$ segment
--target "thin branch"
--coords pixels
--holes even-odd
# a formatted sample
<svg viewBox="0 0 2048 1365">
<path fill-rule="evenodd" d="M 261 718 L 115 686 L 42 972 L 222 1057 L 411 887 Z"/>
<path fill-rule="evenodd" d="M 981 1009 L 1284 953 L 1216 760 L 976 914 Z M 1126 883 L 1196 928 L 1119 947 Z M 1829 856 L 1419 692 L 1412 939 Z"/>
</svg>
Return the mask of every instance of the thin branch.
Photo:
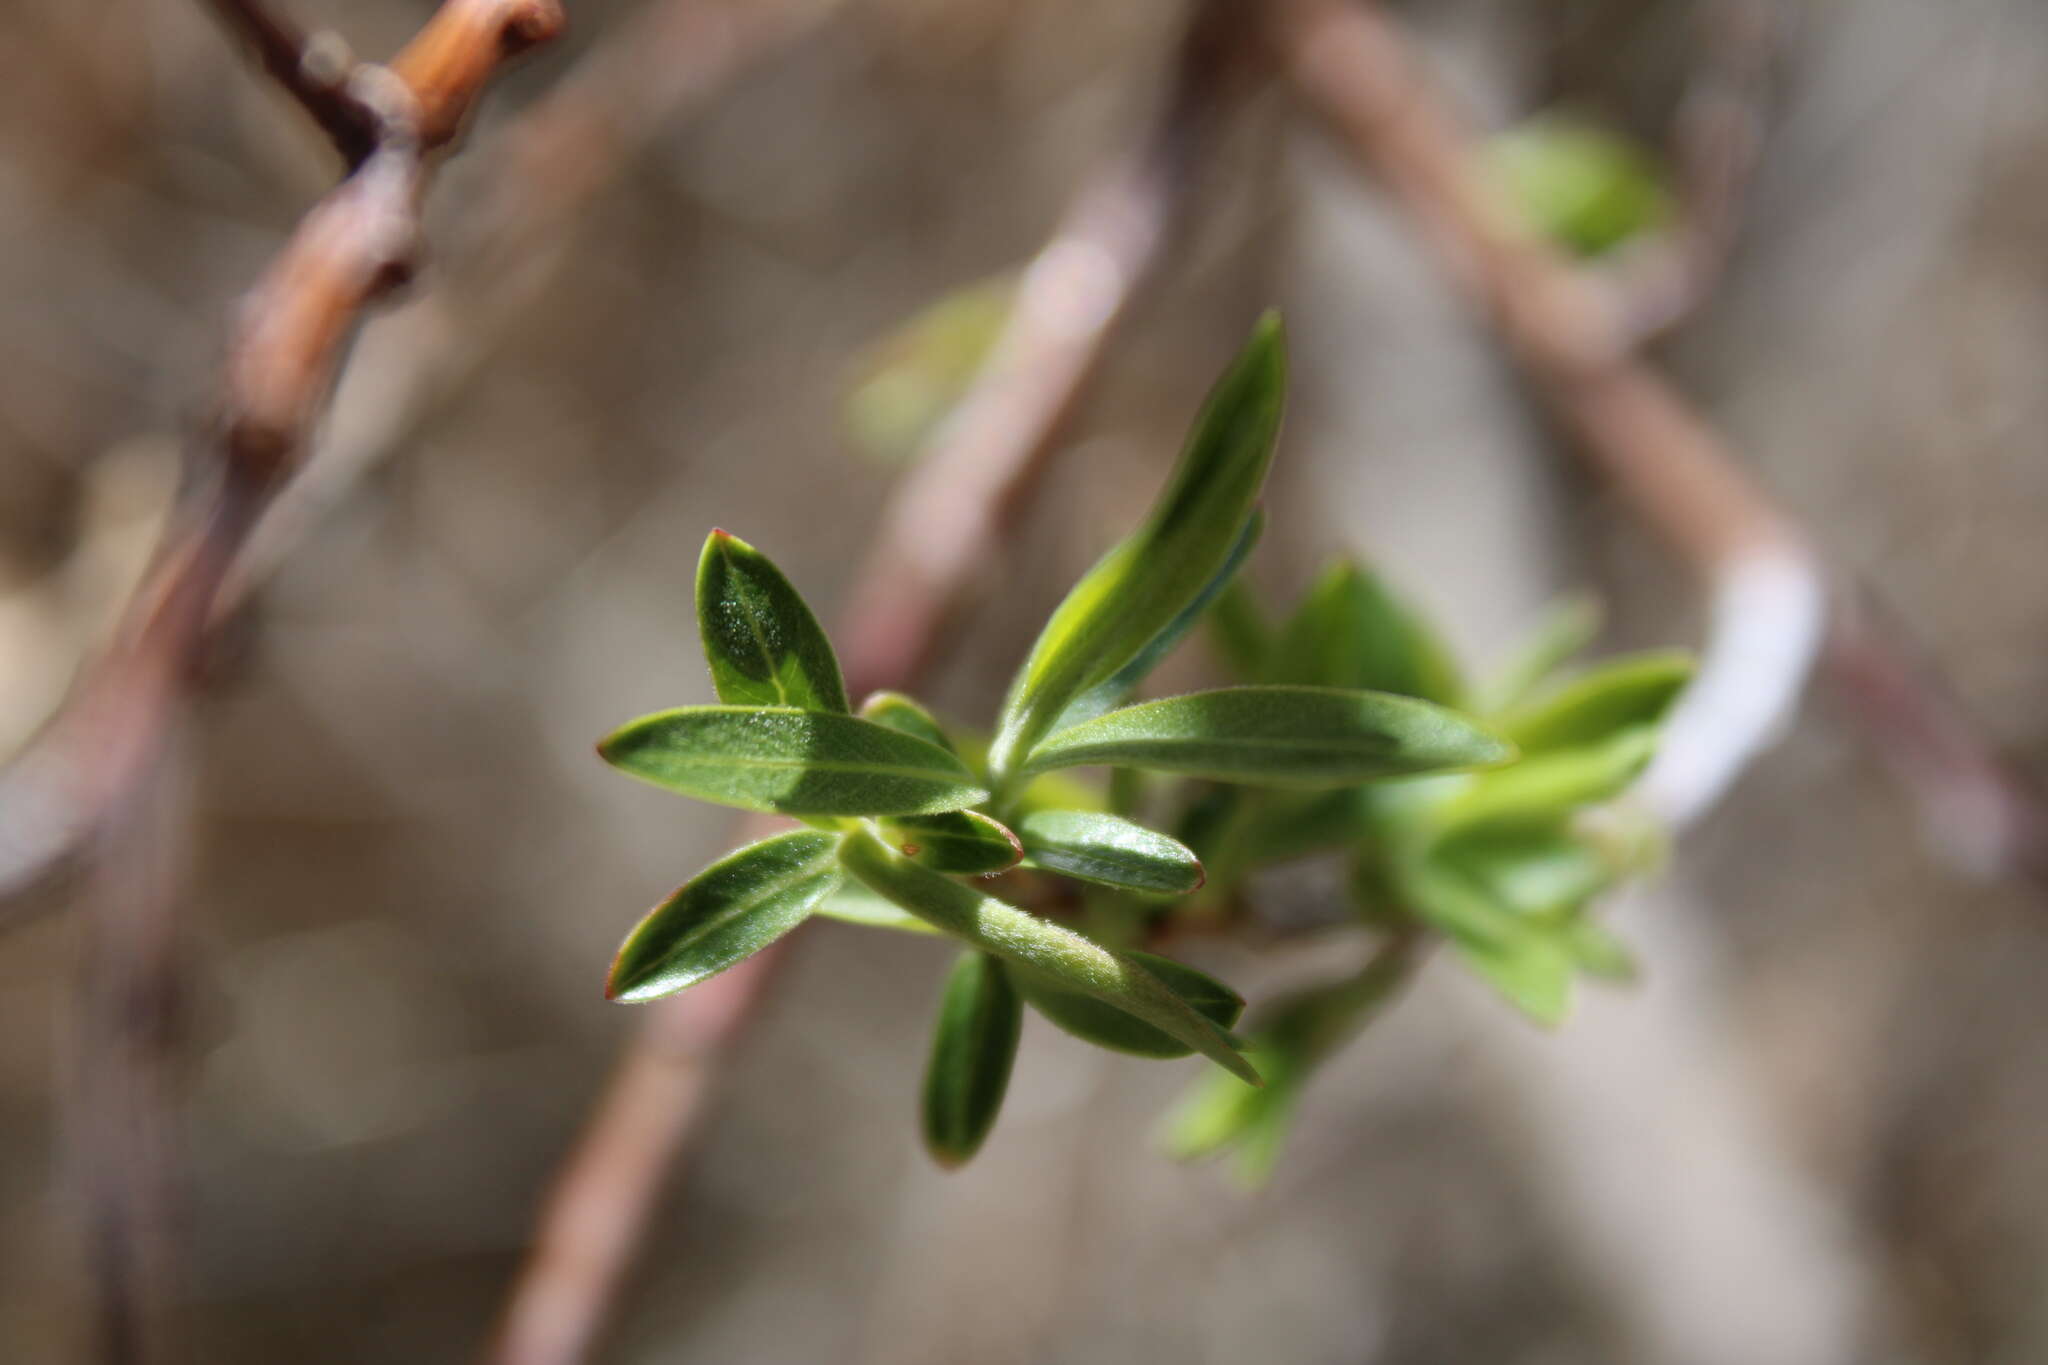
<svg viewBox="0 0 2048 1365">
<path fill-rule="evenodd" d="M 379 115 L 348 90 L 346 78 L 352 63 L 338 37 L 324 32 L 311 38 L 259 0 L 207 0 L 214 12 L 254 50 L 254 55 L 270 78 L 297 102 L 326 133 L 351 171 L 369 157 L 379 141 Z"/>
<path fill-rule="evenodd" d="M 977 569 L 1002 551 L 1068 416 L 1103 360 L 1109 336 L 1174 239 L 1215 124 L 1221 79 L 1232 63 L 1230 36 L 1241 31 L 1232 0 L 1202 0 L 1182 46 L 1173 82 L 1141 150 L 1088 182 L 1026 275 L 1010 325 L 975 386 L 892 501 L 875 551 L 853 593 L 849 627 L 842 641 L 849 685 L 856 695 L 883 686 L 914 686 L 938 657 L 949 620 L 977 585 Z M 573 1365 L 588 1358 L 632 1264 L 663 1189 L 695 1136 L 704 1098 L 729 1044 L 758 1007 L 785 946 L 778 945 L 701 986 L 654 1006 L 556 1177 L 496 1334 L 483 1358 L 487 1365 Z"/>
<path fill-rule="evenodd" d="M 174 523 L 167 546 L 136 594 L 115 642 L 2 795 L 20 799 L 23 771 L 39 780 L 55 774 L 70 801 L 68 835 L 90 830 L 96 845 L 85 897 L 91 911 L 80 1072 L 81 1113 L 102 1356 L 115 1361 L 152 1361 L 164 1357 L 163 1308 L 167 1290 L 168 1073 L 177 1021 L 177 891 L 172 877 L 150 874 L 146 833 L 164 808 L 152 798 L 228 572 L 267 502 L 296 470 L 360 315 L 410 275 L 429 154 L 450 141 L 483 85 L 509 55 L 559 30 L 563 15 L 553 0 L 448 0 L 390 68 L 361 67 L 349 79 L 350 90 L 377 114 L 377 142 L 357 170 L 308 213 L 242 306 L 227 353 L 221 397 L 201 455 L 204 482 Z"/>
<path fill-rule="evenodd" d="M 1964 872 L 2042 875 L 2048 818 L 2031 782 L 2015 771 L 1901 641 L 1868 611 L 1845 609 L 1862 595 L 1846 577 L 1824 570 L 1809 534 L 1756 484 L 1720 433 L 1634 351 L 1635 338 L 1596 284 L 1504 210 L 1480 174 L 1476 137 L 1380 6 L 1332 0 L 1265 0 L 1270 38 L 1293 85 L 1339 137 L 1415 216 L 1577 439 L 1574 445 L 1705 580 L 1714 608 L 1700 677 L 1675 718 L 1645 788 L 1655 804 L 1681 822 L 1705 811 L 1789 720 L 1815 662 L 1824 662 L 1906 784 L 1921 798 L 1936 849 Z M 1994 841 L 2002 861 L 1987 869 L 1984 842 L 1958 833 L 1981 822 L 2010 836 Z"/>
</svg>

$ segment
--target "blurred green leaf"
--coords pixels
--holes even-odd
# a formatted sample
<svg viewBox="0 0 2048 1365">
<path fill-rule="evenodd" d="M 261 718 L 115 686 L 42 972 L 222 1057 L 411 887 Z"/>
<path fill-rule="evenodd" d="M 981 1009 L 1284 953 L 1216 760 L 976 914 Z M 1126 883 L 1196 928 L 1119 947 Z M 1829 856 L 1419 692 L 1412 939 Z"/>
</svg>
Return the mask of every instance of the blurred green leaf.
<svg viewBox="0 0 2048 1365">
<path fill-rule="evenodd" d="M 1613 799 L 1634 782 L 1654 755 L 1658 737 L 1653 726 L 1640 726 L 1615 733 L 1603 742 L 1524 758 L 1505 768 L 1475 776 L 1461 792 L 1440 804 L 1430 815 L 1434 825 L 1445 832 L 1486 825 L 1556 826 L 1581 807 Z"/>
<path fill-rule="evenodd" d="M 1000 786 L 1078 696 L 1111 677 L 1172 624 L 1218 575 L 1240 540 L 1269 465 L 1278 431 L 1285 390 L 1284 342 L 1277 318 L 1270 314 L 1259 323 L 1245 349 L 1212 391 L 1179 463 L 1144 525 L 1104 557 L 1070 592 L 1048 622 L 1012 686 L 990 754 L 991 769 Z"/>
<path fill-rule="evenodd" d="M 863 454 L 881 463 L 898 464 L 917 455 L 972 387 L 1009 319 L 1017 284 L 1017 271 L 1006 271 L 948 293 L 858 352 L 844 410 L 849 437 Z"/>
<path fill-rule="evenodd" d="M 918 814 L 965 808 L 989 797 L 955 755 L 909 735 L 844 714 L 791 709 L 713 706 L 677 708 L 635 720 L 601 742 L 598 751 L 607 761 L 636 777 L 699 799 L 758 811 L 803 816 Z"/>
<path fill-rule="evenodd" d="M 1096 1046 L 1140 1056 L 1167 1059 L 1189 1056 L 1193 1050 L 1177 1039 L 1119 1009 L 1024 967 L 1015 971 L 1016 985 L 1026 1001 L 1059 1028 Z M 1226 1032 L 1234 1026 L 1245 1005 L 1243 999 L 1223 983 L 1195 969 L 1166 958 L 1131 950 L 1122 955 L 1151 973 L 1201 1015 Z"/>
<path fill-rule="evenodd" d="M 1234 576 L 1224 583 L 1208 608 L 1207 625 L 1215 647 L 1224 664 L 1244 682 L 1253 682 L 1266 676 L 1273 633 L 1253 592 L 1241 579 Z"/>
<path fill-rule="evenodd" d="M 1559 919 L 1572 913 L 1613 881 L 1613 870 L 1597 850 L 1563 829 L 1501 829 L 1481 827 L 1439 844 L 1431 856 L 1454 865 L 1486 888 L 1491 895 L 1524 916 Z"/>
<path fill-rule="evenodd" d="M 1602 926 L 1582 916 L 1574 919 L 1562 929 L 1562 941 L 1581 971 L 1589 975 L 1616 982 L 1629 982 L 1637 977 L 1638 971 L 1634 955 L 1625 945 Z"/>
<path fill-rule="evenodd" d="M 1501 763 L 1513 757 L 1513 748 L 1463 716 L 1433 704 L 1387 694 L 1312 687 L 1256 686 L 1221 689 L 1148 702 L 1119 710 L 1051 736 L 1034 750 L 1027 771 L 1092 764 L 1115 764 L 1239 782 L 1340 783 Z"/>
<path fill-rule="evenodd" d="M 637 1003 L 673 994 L 726 969 L 773 942 L 805 919 L 814 907 L 841 879 L 834 835 L 800 830 L 748 845 L 713 864 L 645 916 L 623 942 L 609 974 L 606 990 L 609 999 Z"/>
<path fill-rule="evenodd" d="M 1460 957 L 1497 992 L 1535 1022 L 1551 1028 L 1561 1024 L 1570 1011 L 1575 963 L 1569 951 L 1552 936 L 1533 933 L 1506 944 L 1451 935 L 1450 940 Z"/>
<path fill-rule="evenodd" d="M 1596 637 L 1603 617 L 1599 601 L 1588 594 L 1577 594 L 1559 600 L 1549 605 L 1527 638 L 1515 648 L 1508 662 L 1486 688 L 1482 708 L 1487 715 L 1522 705 Z"/>
<path fill-rule="evenodd" d="M 961 1166 L 979 1149 L 996 1119 L 1009 1080 L 1021 1030 L 1021 1003 L 1003 963 L 985 952 L 963 953 L 949 976 L 943 994 L 924 1084 L 922 1109 L 925 1143 L 936 1163 L 949 1168 Z"/>
<path fill-rule="evenodd" d="M 1663 224 L 1672 216 L 1672 206 L 1655 161 L 1636 144 L 1612 130 L 1578 116 L 1551 112 L 1528 120 L 1491 140 L 1488 159 L 1512 202 L 1534 229 L 1583 256 L 1597 256 Z"/>
<path fill-rule="evenodd" d="M 1453 657 L 1424 621 L 1393 596 L 1378 577 L 1356 563 L 1338 560 L 1317 580 L 1287 623 L 1269 657 L 1266 681 L 1382 691 L 1457 707 L 1464 689 Z"/>
<path fill-rule="evenodd" d="M 1463 960 L 1486 982 L 1529 1017 L 1549 1027 L 1560 1023 L 1569 1010 L 1575 963 L 1555 927 L 1523 917 L 1497 899 L 1461 868 L 1428 859 L 1400 867 L 1399 878 L 1404 901 L 1420 919 L 1443 932 Z"/>
<path fill-rule="evenodd" d="M 1016 827 L 1027 857 L 1037 867 L 1090 882 L 1163 895 L 1181 895 L 1199 889 L 1204 879 L 1203 867 L 1191 850 L 1167 836 L 1117 816 L 1080 811 L 1040 811 L 1025 816 Z"/>
<path fill-rule="evenodd" d="M 1024 850 L 1016 835 L 996 820 L 975 811 L 961 810 L 926 816 L 885 817 L 877 822 L 882 834 L 904 856 L 931 870 L 952 875 L 991 875 L 1017 865 Z"/>
<path fill-rule="evenodd" d="M 1660 723 L 1693 676 L 1694 664 L 1689 655 L 1676 652 L 1654 652 L 1625 656 L 1581 674 L 1549 693 L 1495 719 L 1499 730 L 1530 756 L 1599 743 L 1626 729 Z"/>
<path fill-rule="evenodd" d="M 766 556 L 723 530 L 713 530 L 704 544 L 696 580 L 696 612 L 714 687 L 721 701 L 731 705 L 778 706 L 843 713 L 850 710 L 836 657 L 816 619 L 790 582 Z"/>
<path fill-rule="evenodd" d="M 902 693 L 893 691 L 879 691 L 872 694 L 863 702 L 859 713 L 862 718 L 923 740 L 950 753 L 958 751 L 932 713 L 915 700 Z"/>
<path fill-rule="evenodd" d="M 1225 1033 L 1191 1007 L 1146 968 L 1079 935 L 921 867 L 901 857 L 866 831 L 847 836 L 839 848 L 842 864 L 857 880 L 965 943 L 1037 971 L 1065 987 L 1093 996 L 1148 1022 L 1254 1084 L 1258 1078 Z"/>
</svg>

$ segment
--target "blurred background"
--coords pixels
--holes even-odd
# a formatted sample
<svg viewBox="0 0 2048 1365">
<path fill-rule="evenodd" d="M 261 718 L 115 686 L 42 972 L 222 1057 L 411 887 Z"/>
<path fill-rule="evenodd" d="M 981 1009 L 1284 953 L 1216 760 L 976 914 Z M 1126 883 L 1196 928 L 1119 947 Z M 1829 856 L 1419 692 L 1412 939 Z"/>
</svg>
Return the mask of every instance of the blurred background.
<svg viewBox="0 0 2048 1365">
<path fill-rule="evenodd" d="M 552 145 L 521 123 L 652 13 L 715 0 L 577 0 L 571 34 L 498 85 L 430 199 L 427 267 L 405 303 L 367 325 L 287 534 L 263 543 L 261 590 L 217 648 L 178 753 L 184 988 L 177 1080 L 181 1333 L 206 1362 L 464 1360 L 488 1334 L 548 1183 L 638 1017 L 599 996 L 622 931 L 732 837 L 728 815 L 616 778 L 589 745 L 626 716 L 711 697 L 688 605 L 698 544 L 716 523 L 774 554 L 828 620 L 840 610 L 930 397 L 872 386 L 905 319 L 1032 256 L 1095 168 L 1143 135 L 1186 12 L 1171 0 L 753 0 L 784 19 L 717 70 L 681 61 L 592 86 L 624 110 L 607 136 Z M 822 922 L 807 928 L 717 1087 L 598 1356 L 612 1361 L 1083 1362 L 2029 1362 L 2048 1359 L 2047 911 L 2038 888 L 1959 876 L 1935 856 L 1870 740 L 1822 692 L 1655 879 L 1612 911 L 1647 967 L 1639 987 L 1592 991 L 1567 1027 L 1544 1035 L 1441 963 L 1317 1085 L 1278 1177 L 1257 1194 L 1157 1153 L 1151 1127 L 1198 1065 L 1115 1059 L 1031 1023 L 1002 1125 L 971 1168 L 942 1174 L 918 1150 L 913 1106 L 944 949 Z M 2048 8 L 2032 0 L 1443 0 L 1393 9 L 1490 129 L 1560 108 L 1642 148 L 1652 180 L 1682 181 L 1688 101 L 1732 79 L 1758 134 L 1724 269 L 1653 351 L 1834 558 L 1869 575 L 2002 745 L 2046 763 L 2047 632 Z M 960 718 L 984 718 L 1056 595 L 1147 502 L 1207 384 L 1267 303 L 1289 318 L 1296 384 L 1254 579 L 1277 596 L 1345 548 L 1370 556 L 1486 664 L 1557 590 L 1594 588 L 1611 607 L 1604 647 L 1697 642 L 1705 621 L 1692 577 L 1581 467 L 1418 229 L 1276 82 L 1252 83 L 1206 154 L 1184 239 L 1114 342 L 983 608 L 952 638 L 932 696 Z M 214 387 L 231 310 L 333 174 L 333 156 L 198 4 L 10 0 L 0 30 L 0 753 L 26 745 L 106 638 L 152 551 Z M 77 1056 L 77 879 L 55 877 L 0 914 L 0 1359 L 74 1359 L 91 1335 L 66 1077 Z M 388 54 L 425 19 L 425 0 L 301 1 L 297 16 Z M 1299 952 L 1203 957 L 1255 1000 L 1312 967 Z M 555 189 L 506 203 L 515 174 Z"/>
</svg>

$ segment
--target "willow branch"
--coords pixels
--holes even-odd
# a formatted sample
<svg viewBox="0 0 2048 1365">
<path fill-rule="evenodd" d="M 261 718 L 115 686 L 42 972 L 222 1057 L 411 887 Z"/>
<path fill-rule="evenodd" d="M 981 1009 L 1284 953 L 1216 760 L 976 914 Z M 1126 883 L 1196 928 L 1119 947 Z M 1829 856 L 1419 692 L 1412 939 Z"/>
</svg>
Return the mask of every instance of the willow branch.
<svg viewBox="0 0 2048 1365">
<path fill-rule="evenodd" d="M 1229 66 L 1233 0 L 1203 0 L 1181 48 L 1172 84 L 1140 149 L 1088 181 L 1026 274 L 1011 321 L 975 385 L 890 503 L 874 550 L 855 589 L 842 644 L 850 690 L 916 686 L 942 650 L 946 626 L 977 586 L 977 569 L 1002 552 L 1067 419 L 1105 357 L 1110 335 L 1168 252 L 1218 117 L 1219 86 Z M 588 1358 L 647 1231 L 662 1189 L 684 1156 L 729 1044 L 760 1005 L 788 939 L 708 982 L 653 1006 L 555 1179 L 485 1361 L 490 1365 L 573 1365 Z M 938 548 L 919 552 L 936 533 Z"/>
<path fill-rule="evenodd" d="M 1810 535 L 1747 474 L 1738 455 L 1710 423 L 1636 352 L 1631 330 L 1596 284 L 1520 223 L 1481 176 L 1477 138 L 1380 7 L 1330 0 L 1264 0 L 1270 39 L 1292 84 L 1339 138 L 1416 218 L 1577 440 L 1572 445 L 1696 571 L 1710 595 L 1711 621 L 1699 679 L 1678 711 L 1644 790 L 1673 820 L 1687 820 L 1709 807 L 1790 718 L 1815 663 L 1823 661 L 1888 760 L 1923 802 L 1936 848 L 1966 872 L 1987 871 L 1987 844 L 1981 837 L 1957 841 L 1960 827 L 1989 821 L 2002 860 L 1996 872 L 2043 875 L 2048 818 L 2031 782 L 2012 768 L 1896 635 L 1868 610 L 1828 610 L 1831 596 L 1846 604 L 1862 595 L 1847 578 L 1824 569 Z"/>
</svg>

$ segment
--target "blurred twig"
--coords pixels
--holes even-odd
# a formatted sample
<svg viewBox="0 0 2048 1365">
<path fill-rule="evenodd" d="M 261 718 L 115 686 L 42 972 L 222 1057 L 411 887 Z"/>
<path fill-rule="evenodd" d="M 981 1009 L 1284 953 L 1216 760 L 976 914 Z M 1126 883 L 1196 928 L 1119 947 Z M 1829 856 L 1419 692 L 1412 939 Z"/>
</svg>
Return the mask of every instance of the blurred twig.
<svg viewBox="0 0 2048 1365">
<path fill-rule="evenodd" d="M 1340 138 L 1419 220 L 1577 438 L 1575 445 L 1706 580 L 1714 609 L 1700 675 L 1672 726 L 1644 790 L 1667 815 L 1682 821 L 1707 809 L 1790 717 L 1814 663 L 1824 660 L 1882 751 L 1922 803 L 1935 846 L 1951 863 L 1972 874 L 2048 874 L 2048 816 L 2034 787 L 2001 756 L 1899 639 L 1868 610 L 1827 610 L 1829 597 L 1856 599 L 1855 586 L 1824 569 L 1809 535 L 1751 479 L 1721 434 L 1635 352 L 1635 338 L 1595 285 L 1502 206 L 1479 169 L 1478 141 L 1382 8 L 1338 0 L 1265 0 L 1271 39 L 1293 84 Z M 1981 830 L 1996 830 L 1994 861 Z"/>
<path fill-rule="evenodd" d="M 306 110 L 331 140 L 351 170 L 358 166 L 377 148 L 380 120 L 377 112 L 348 89 L 347 79 L 353 64 L 340 40 L 330 32 L 310 37 L 259 0 L 207 0 L 221 19 L 250 45 L 268 76 Z"/>
<path fill-rule="evenodd" d="M 198 487 L 173 525 L 170 541 L 138 591 L 116 640 L 23 766 L 8 773 L 10 806 L 52 795 L 70 803 L 62 818 L 67 839 L 88 831 L 95 841 L 85 900 L 92 913 L 80 1074 L 87 1191 L 103 1354 L 113 1360 L 155 1360 L 166 1354 L 161 1328 L 163 1287 L 167 1071 L 175 1022 L 175 884 L 147 870 L 152 788 L 160 777 L 186 687 L 200 664 L 221 584 L 265 505 L 297 468 L 359 316 L 410 276 L 415 246 L 418 200 L 431 174 L 430 155 L 451 141 L 486 81 L 513 54 L 558 32 L 564 18 L 556 0 L 447 0 L 389 67 L 360 66 L 347 76 L 348 95 L 375 118 L 375 141 L 350 176 L 310 210 L 243 304 L 227 351 L 221 397 L 200 454 Z M 279 52 L 290 34 L 249 4 L 226 11 L 262 25 L 265 64 L 304 71 Z"/>
<path fill-rule="evenodd" d="M 1135 154 L 1115 161 L 1087 182 L 1024 278 L 1010 323 L 979 379 L 894 497 L 870 559 L 852 594 L 849 626 L 842 638 L 849 690 L 857 696 L 875 688 L 914 686 L 943 649 L 945 626 L 977 585 L 976 573 L 1006 542 L 1067 418 L 1103 359 L 1109 336 L 1173 242 L 1219 113 L 1220 90 L 1241 25 L 1233 0 L 1199 0 L 1156 120 Z M 484 1355 L 489 1365 L 569 1365 L 587 1358 L 637 1251 L 664 1184 L 682 1157 L 722 1053 L 763 996 L 784 946 L 778 945 L 700 986 L 653 1006 L 555 1180 L 496 1336 Z"/>
</svg>

